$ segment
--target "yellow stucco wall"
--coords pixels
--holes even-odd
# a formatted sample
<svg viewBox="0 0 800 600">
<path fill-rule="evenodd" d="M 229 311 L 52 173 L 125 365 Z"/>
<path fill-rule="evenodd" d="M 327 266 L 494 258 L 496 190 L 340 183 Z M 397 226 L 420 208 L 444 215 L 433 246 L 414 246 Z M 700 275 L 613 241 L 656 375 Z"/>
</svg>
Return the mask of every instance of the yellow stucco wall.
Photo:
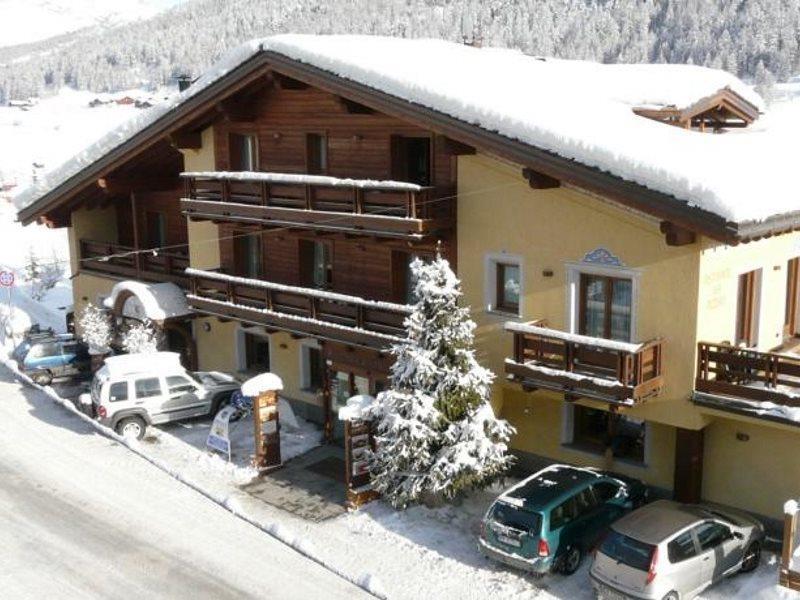
<svg viewBox="0 0 800 600">
<path fill-rule="evenodd" d="M 84 239 L 103 242 L 117 242 L 117 220 L 116 211 L 112 205 L 101 209 L 97 208 L 90 210 L 83 208 L 73 211 L 71 215 L 71 225 L 68 229 L 71 265 L 72 273 L 76 273 L 79 267 L 78 262 L 80 254 L 79 249 L 79 240 Z"/>
<path fill-rule="evenodd" d="M 800 256 L 800 233 L 795 232 L 736 246 L 724 246 L 709 240 L 704 240 L 700 263 L 699 312 L 702 316 L 698 324 L 698 336 L 700 340 L 712 342 L 734 341 L 735 331 L 739 275 L 760 268 L 762 274 L 758 330 L 758 349 L 768 351 L 782 342 L 786 295 L 787 260 Z"/>
<path fill-rule="evenodd" d="M 780 427 L 753 420 L 738 420 L 717 416 L 705 431 L 705 443 L 703 490 L 703 497 L 707 500 L 741 507 L 769 517 L 781 518 L 783 502 L 800 495 L 800 459 L 797 454 L 800 441 L 797 428 Z"/>
<path fill-rule="evenodd" d="M 194 222 L 187 220 L 190 261 L 190 267 L 201 269 L 214 269 L 220 267 L 219 232 L 219 226 L 209 221 Z M 185 171 L 215 171 L 215 161 L 213 126 L 203 130 L 201 135 L 202 147 L 196 150 L 182 149 Z"/>
</svg>

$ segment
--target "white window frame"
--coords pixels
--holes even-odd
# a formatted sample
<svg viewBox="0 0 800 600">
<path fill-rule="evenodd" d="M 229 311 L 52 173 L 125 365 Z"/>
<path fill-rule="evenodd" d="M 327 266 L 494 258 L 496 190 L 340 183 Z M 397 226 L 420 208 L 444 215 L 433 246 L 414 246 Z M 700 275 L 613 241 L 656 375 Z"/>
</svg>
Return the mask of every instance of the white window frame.
<svg viewBox="0 0 800 600">
<path fill-rule="evenodd" d="M 484 257 L 484 302 L 486 312 L 509 319 L 521 319 L 525 312 L 524 306 L 525 290 L 525 273 L 523 256 L 501 252 L 499 253 L 487 253 Z M 500 309 L 496 308 L 497 300 L 496 296 L 497 280 L 497 268 L 498 264 L 510 264 L 519 267 L 520 279 L 519 306 L 516 314 Z"/>
<path fill-rule="evenodd" d="M 246 326 L 240 325 L 236 331 L 236 335 L 235 354 L 237 370 L 240 372 L 244 372 L 246 368 L 246 347 L 245 334 L 253 335 L 264 338 L 268 341 L 270 361 L 270 369 L 274 358 L 274 349 L 272 336 L 266 332 L 263 328 L 255 326 Z"/>
<path fill-rule="evenodd" d="M 314 339 L 302 339 L 299 344 L 298 353 L 300 369 L 300 388 L 302 392 L 309 393 L 316 393 L 318 390 L 312 390 L 310 386 L 311 375 L 310 370 L 309 349 L 313 349 L 322 350 L 318 340 Z M 327 369 L 327 364 L 323 363 Z"/>
<path fill-rule="evenodd" d="M 567 262 L 566 267 L 566 277 L 567 285 L 566 304 L 567 326 L 570 333 L 577 334 L 579 328 L 580 306 L 579 296 L 580 292 L 580 276 L 583 274 L 604 276 L 631 280 L 632 285 L 631 300 L 631 326 L 629 342 L 635 342 L 638 338 L 638 308 L 640 288 L 641 269 L 603 265 L 595 265 L 590 263 L 574 262 Z"/>
</svg>

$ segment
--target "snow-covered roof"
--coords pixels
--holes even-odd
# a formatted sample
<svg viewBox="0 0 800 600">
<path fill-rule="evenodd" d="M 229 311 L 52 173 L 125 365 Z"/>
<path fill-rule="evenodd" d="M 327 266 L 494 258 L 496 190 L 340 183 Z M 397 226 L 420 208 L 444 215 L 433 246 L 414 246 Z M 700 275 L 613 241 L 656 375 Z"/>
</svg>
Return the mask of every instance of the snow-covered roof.
<svg viewBox="0 0 800 600">
<path fill-rule="evenodd" d="M 634 114 L 633 108 L 644 106 L 687 106 L 726 87 L 762 110 L 763 100 L 737 78 L 723 71 L 688 65 L 640 64 L 616 65 L 533 57 L 509 49 L 475 48 L 442 40 L 408 39 L 354 35 L 332 36 L 286 34 L 249 42 L 229 55 L 183 93 L 151 109 L 116 130 L 16 197 L 18 207 L 25 207 L 194 96 L 261 51 L 275 53 L 479 127 L 674 197 L 736 223 L 756 222 L 799 210 L 800 204 L 795 175 L 795 145 L 800 133 L 800 124 L 765 118 L 746 130 L 722 135 L 704 134 L 670 126 Z"/>
<path fill-rule="evenodd" d="M 275 374 L 267 372 L 268 373 L 262 373 L 251 378 L 244 382 L 241 389 L 243 395 L 249 397 L 256 397 L 263 393 L 283 390 L 283 383 L 281 378 Z"/>
<path fill-rule="evenodd" d="M 175 283 L 167 282 L 149 284 L 136 281 L 126 280 L 115 284 L 110 294 L 104 301 L 105 308 L 112 308 L 116 305 L 121 294 L 128 294 L 132 296 L 131 300 L 126 300 L 123 309 L 123 315 L 139 319 L 147 318 L 153 321 L 163 321 L 167 319 L 189 315 L 192 311 L 187 302 L 184 292 Z"/>
</svg>

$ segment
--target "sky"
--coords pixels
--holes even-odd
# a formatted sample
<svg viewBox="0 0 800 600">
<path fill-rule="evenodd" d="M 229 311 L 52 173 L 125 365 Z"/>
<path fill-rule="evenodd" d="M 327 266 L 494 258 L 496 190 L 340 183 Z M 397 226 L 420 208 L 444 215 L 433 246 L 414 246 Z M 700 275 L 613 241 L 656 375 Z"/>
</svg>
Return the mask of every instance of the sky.
<svg viewBox="0 0 800 600">
<path fill-rule="evenodd" d="M 159 12 L 187 0 L 0 0 L 0 47 L 8 46 L 41 40 L 92 25 L 114 25 L 133 20 L 150 17 Z"/>
</svg>

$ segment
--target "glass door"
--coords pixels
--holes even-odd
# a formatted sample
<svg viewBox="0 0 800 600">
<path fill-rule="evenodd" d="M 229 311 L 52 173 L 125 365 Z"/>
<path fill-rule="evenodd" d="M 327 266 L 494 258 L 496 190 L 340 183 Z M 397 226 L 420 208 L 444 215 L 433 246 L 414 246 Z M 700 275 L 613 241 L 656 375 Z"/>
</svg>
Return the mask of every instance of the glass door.
<svg viewBox="0 0 800 600">
<path fill-rule="evenodd" d="M 630 341 L 632 318 L 632 280 L 596 275 L 582 274 L 580 280 L 580 296 L 579 333 L 594 337 L 624 341 Z"/>
</svg>

